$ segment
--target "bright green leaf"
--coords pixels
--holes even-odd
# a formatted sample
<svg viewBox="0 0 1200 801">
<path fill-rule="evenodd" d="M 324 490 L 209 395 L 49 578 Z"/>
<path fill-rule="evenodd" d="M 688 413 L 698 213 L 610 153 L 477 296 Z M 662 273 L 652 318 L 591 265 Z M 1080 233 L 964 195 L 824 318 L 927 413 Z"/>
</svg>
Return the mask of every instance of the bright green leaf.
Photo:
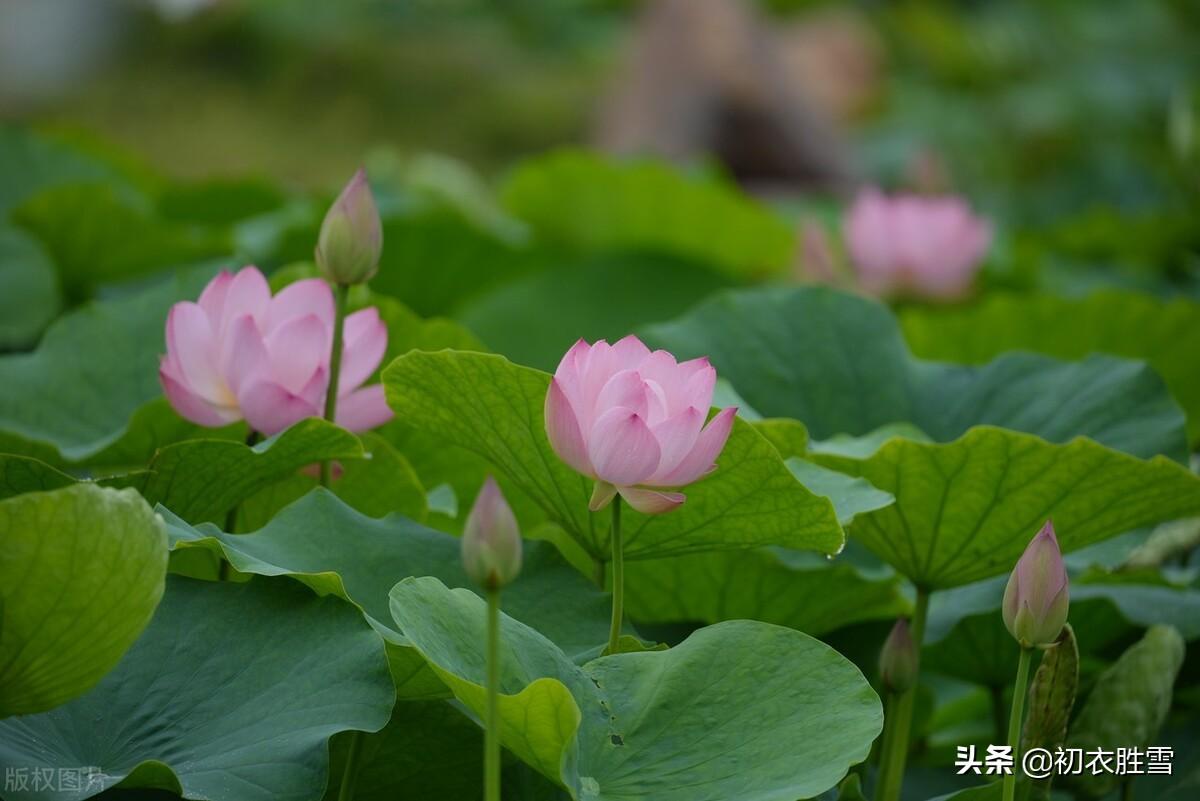
<svg viewBox="0 0 1200 801">
<path fill-rule="evenodd" d="M 0 717 L 29 714 L 52 708 L 86 692 L 114 667 L 150 620 L 163 592 L 167 553 L 162 522 L 135 492 L 109 490 L 86 484 L 51 491 L 23 494 L 0 502 L 0 531 L 4 535 L 0 554 L 0 609 L 4 613 L 0 633 Z M 67 765 L 87 765 L 91 762 L 63 762 Z M 21 764 L 0 758 L 0 764 Z"/>
<path fill-rule="evenodd" d="M 501 738 L 510 750 L 570 791 L 580 801 L 653 797 L 657 801 L 736 797 L 745 801 L 785 801 L 815 795 L 838 783 L 849 766 L 865 758 L 882 724 L 881 704 L 857 668 L 824 644 L 796 631 L 753 621 L 730 621 L 698 631 L 674 649 L 605 656 L 578 667 L 535 631 L 504 615 L 501 624 Z M 485 602 L 470 592 L 448 589 L 432 577 L 401 581 L 392 591 L 392 611 L 406 635 L 466 705 L 478 712 L 485 702 Z"/>
</svg>

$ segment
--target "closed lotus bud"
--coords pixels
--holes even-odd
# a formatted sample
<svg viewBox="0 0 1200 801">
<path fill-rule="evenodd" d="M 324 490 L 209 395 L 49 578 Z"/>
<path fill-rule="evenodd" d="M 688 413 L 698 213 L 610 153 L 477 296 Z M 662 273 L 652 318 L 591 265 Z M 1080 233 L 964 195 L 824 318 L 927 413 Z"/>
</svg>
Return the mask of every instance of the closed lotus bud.
<svg viewBox="0 0 1200 801">
<path fill-rule="evenodd" d="M 315 253 L 316 262 L 323 275 L 330 281 L 337 284 L 348 285 L 365 283 L 376 274 L 382 248 L 382 233 L 380 217 L 364 171 L 360 168 L 342 191 L 327 213 L 322 224 Z"/>
<path fill-rule="evenodd" d="M 487 589 L 496 590 L 511 582 L 519 574 L 522 558 L 522 542 L 515 516 L 495 481 L 489 475 L 480 491 L 465 524 L 461 547 L 465 570 L 470 578 Z"/>
<path fill-rule="evenodd" d="M 1048 647 L 1056 642 L 1067 619 L 1069 602 L 1068 577 L 1052 524 L 1048 521 L 1025 549 L 1010 577 L 1003 599 L 1002 614 L 1006 627 L 1023 647 Z"/>
<path fill-rule="evenodd" d="M 914 685 L 918 671 L 918 656 L 916 646 L 912 639 L 907 621 L 901 617 L 895 624 L 881 650 L 879 669 L 881 678 L 886 688 L 897 693 L 904 693 Z"/>
</svg>

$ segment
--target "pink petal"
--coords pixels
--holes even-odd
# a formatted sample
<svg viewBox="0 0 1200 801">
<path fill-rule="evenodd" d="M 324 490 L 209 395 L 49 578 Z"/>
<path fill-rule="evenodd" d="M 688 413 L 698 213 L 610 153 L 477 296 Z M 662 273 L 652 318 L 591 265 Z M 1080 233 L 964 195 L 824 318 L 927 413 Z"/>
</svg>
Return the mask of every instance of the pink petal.
<svg viewBox="0 0 1200 801">
<path fill-rule="evenodd" d="M 317 369 L 307 383 L 300 390 L 297 394 L 311 405 L 321 411 L 323 415 L 327 397 L 328 381 L 327 366 L 321 365 Z"/>
<path fill-rule="evenodd" d="M 620 407 L 631 410 L 645 418 L 648 410 L 647 390 L 638 372 L 631 370 L 622 370 L 614 375 L 601 389 L 591 409 L 591 414 L 587 416 L 583 422 L 585 426 L 609 409 Z"/>
<path fill-rule="evenodd" d="M 245 385 L 237 398 L 245 419 L 252 428 L 264 435 L 270 436 L 283 430 L 300 420 L 309 417 L 319 416 L 319 411 L 314 405 L 275 382 L 268 380 L 256 380 Z"/>
<path fill-rule="evenodd" d="M 272 374 L 276 381 L 294 393 L 299 393 L 310 380 L 318 368 L 328 365 L 330 343 L 328 328 L 314 313 L 301 317 L 291 318 L 267 335 L 265 342 L 270 357 Z"/>
<path fill-rule="evenodd" d="M 731 432 L 737 407 L 729 407 L 718 413 L 708 424 L 699 435 L 692 449 L 675 468 L 661 477 L 657 476 L 654 483 L 658 486 L 685 486 L 699 479 L 712 469 Z"/>
<path fill-rule="evenodd" d="M 594 475 L 594 470 L 589 460 L 581 429 L 574 411 L 557 378 L 551 381 L 546 397 L 544 412 L 547 437 L 557 456 L 573 469 L 582 474 L 590 476 Z"/>
<path fill-rule="evenodd" d="M 619 369 L 636 369 L 639 365 L 650 353 L 646 345 L 635 336 L 630 334 L 620 340 L 611 347 Z"/>
<path fill-rule="evenodd" d="M 169 312 L 166 325 L 167 345 L 173 364 L 178 366 L 180 378 L 189 391 L 214 404 L 229 405 L 232 398 L 217 369 L 217 341 L 209 322 L 207 314 L 198 304 L 186 301 L 175 304 Z"/>
<path fill-rule="evenodd" d="M 217 331 L 220 329 L 225 301 L 229 288 L 233 281 L 233 274 L 227 270 L 223 270 L 207 284 L 198 301 L 198 305 L 205 310 L 213 331 Z"/>
<path fill-rule="evenodd" d="M 717 376 L 716 371 L 711 365 L 706 364 L 701 367 L 688 379 L 683 392 L 685 405 L 707 411 L 711 406 Z"/>
<path fill-rule="evenodd" d="M 641 483 L 655 471 L 660 458 L 660 448 L 652 433 L 642 418 L 632 410 L 625 408 L 614 408 L 603 413 L 593 426 L 587 439 L 589 456 L 599 478 L 620 486 L 626 486 Z"/>
<path fill-rule="evenodd" d="M 248 266 L 238 272 L 233 278 L 226 292 L 222 316 L 221 330 L 227 328 L 234 320 L 245 314 L 252 314 L 261 329 L 265 325 L 267 313 L 271 300 L 270 289 L 264 276 L 256 267 Z"/>
<path fill-rule="evenodd" d="M 253 317 L 247 313 L 232 322 L 227 334 L 221 343 L 221 351 L 219 360 L 221 372 L 233 393 L 238 393 L 241 387 L 250 380 L 271 378 L 270 362 L 267 350 Z"/>
<path fill-rule="evenodd" d="M 343 394 L 358 386 L 370 377 L 383 358 L 387 348 L 388 338 L 388 330 L 386 324 L 381 320 L 377 308 L 369 307 L 346 317 L 343 335 L 344 339 L 343 355 L 339 380 L 339 392 Z"/>
<path fill-rule="evenodd" d="M 612 347 L 605 340 L 600 340 L 593 344 L 580 364 L 579 376 L 578 395 L 582 405 L 575 407 L 581 411 L 585 411 L 590 414 L 594 401 L 601 390 L 616 373 L 621 369 Z M 567 391 L 570 398 L 569 387 L 565 386 L 563 391 Z"/>
<path fill-rule="evenodd" d="M 661 459 L 654 475 L 646 483 L 653 485 L 661 485 L 660 479 L 669 475 L 692 450 L 696 443 L 706 418 L 706 413 L 699 408 L 691 407 L 651 428 L 661 448 Z"/>
<path fill-rule="evenodd" d="M 653 515 L 662 514 L 674 510 L 686 500 L 686 496 L 676 492 L 661 492 L 647 489 L 627 487 L 621 487 L 618 492 L 635 510 L 644 514 Z"/>
<path fill-rule="evenodd" d="M 561 390 L 574 407 L 583 408 L 583 400 L 581 395 L 582 381 L 582 372 L 591 348 L 585 340 L 579 339 L 564 355 L 555 371 L 555 378 L 558 382 Z"/>
<path fill-rule="evenodd" d="M 392 419 L 393 413 L 386 402 L 383 384 L 374 384 L 354 391 L 339 398 L 337 406 L 336 421 L 339 426 L 354 432 L 360 432 L 374 428 Z"/>
<path fill-rule="evenodd" d="M 324 324 L 327 329 L 332 331 L 334 320 L 334 302 L 332 292 L 328 284 L 323 279 L 313 278 L 295 282 L 282 289 L 269 303 L 263 330 L 268 334 L 291 319 L 313 315 Z"/>
<path fill-rule="evenodd" d="M 213 406 L 197 395 L 188 390 L 184 385 L 169 375 L 165 369 L 160 368 L 160 378 L 166 397 L 176 412 L 185 419 L 198 425 L 209 427 L 220 427 L 239 419 L 238 410 Z"/>
</svg>

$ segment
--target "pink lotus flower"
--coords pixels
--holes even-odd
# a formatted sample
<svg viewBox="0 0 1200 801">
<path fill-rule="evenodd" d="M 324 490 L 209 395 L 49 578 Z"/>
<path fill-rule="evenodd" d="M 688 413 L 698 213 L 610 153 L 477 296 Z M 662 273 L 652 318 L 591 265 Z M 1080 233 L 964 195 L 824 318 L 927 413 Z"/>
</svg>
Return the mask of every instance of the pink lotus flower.
<svg viewBox="0 0 1200 801">
<path fill-rule="evenodd" d="M 581 339 L 565 354 L 550 385 L 545 402 L 545 422 L 548 438 L 557 455 L 575 470 L 597 481 L 589 507 L 594 511 L 604 508 L 618 492 L 634 509 L 649 514 L 665 513 L 685 502 L 684 494 L 653 489 L 684 487 L 710 472 L 730 433 L 737 408 L 725 408 L 705 427 L 717 374 L 704 357 L 680 363 L 666 350 L 651 351 L 632 334 L 611 346 L 602 340 L 590 345 Z"/>
<path fill-rule="evenodd" d="M 1010 577 L 1002 602 L 1002 616 L 1007 629 L 1023 647 L 1048 646 L 1056 642 L 1067 619 L 1069 602 L 1069 580 L 1052 524 L 1048 520 L 1024 551 Z"/>
<path fill-rule="evenodd" d="M 960 297 L 968 291 L 991 240 L 992 232 L 989 224 L 972 213 L 966 201 L 958 197 L 927 197 L 916 195 L 898 195 L 888 198 L 875 188 L 861 192 L 846 214 L 844 225 L 845 242 L 863 288 L 874 294 L 887 295 L 906 293 L 930 298 L 949 299 Z"/>
<path fill-rule="evenodd" d="M 266 279 L 256 267 L 245 267 L 235 275 L 224 270 L 207 285 L 197 302 L 179 302 L 171 308 L 166 325 L 167 353 L 161 360 L 159 375 L 169 401 L 181 416 L 202 426 L 218 427 L 244 418 L 253 429 L 265 435 L 275 434 L 301 419 L 321 416 L 327 389 L 335 311 L 331 288 L 321 279 L 307 279 L 291 284 L 272 297 Z M 392 418 L 381 385 L 359 386 L 378 367 L 387 347 L 387 329 L 375 308 L 367 308 L 346 317 L 336 424 L 353 431 L 368 430 Z"/>
</svg>

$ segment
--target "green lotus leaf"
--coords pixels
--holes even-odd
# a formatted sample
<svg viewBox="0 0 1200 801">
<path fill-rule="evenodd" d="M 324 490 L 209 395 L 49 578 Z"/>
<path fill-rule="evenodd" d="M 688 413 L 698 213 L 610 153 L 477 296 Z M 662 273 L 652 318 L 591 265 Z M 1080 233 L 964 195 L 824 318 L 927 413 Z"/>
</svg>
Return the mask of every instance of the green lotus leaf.
<svg viewBox="0 0 1200 801">
<path fill-rule="evenodd" d="M 365 454 L 362 444 L 356 436 L 321 419 L 308 418 L 253 446 L 233 441 L 202 439 L 185 441 L 168 446 L 158 452 L 144 471 L 104 480 L 108 485 L 136 487 L 150 503 L 161 503 L 175 514 L 191 522 L 223 522 L 229 510 L 273 482 L 293 476 L 300 468 L 326 460 L 362 459 Z"/>
<path fill-rule="evenodd" d="M 34 456 L 49 463 L 89 460 L 109 448 L 121 448 L 127 435 L 151 440 L 145 429 L 160 429 L 163 421 L 156 413 L 149 418 L 134 413 L 162 395 L 157 371 L 159 356 L 165 349 L 163 334 L 167 312 L 172 302 L 197 296 L 213 270 L 206 268 L 183 272 L 134 296 L 88 304 L 59 318 L 48 330 L 34 352 L 0 356 L 0 385 L 6 388 L 0 396 L 0 449 Z M 201 430 L 170 415 L 176 427 L 192 433 Z M 162 412 L 169 412 L 163 400 Z"/>
<path fill-rule="evenodd" d="M 732 285 L 728 278 L 712 270 L 708 264 L 662 254 L 624 253 L 584 257 L 524 275 L 475 297 L 457 311 L 456 317 L 493 348 L 518 363 L 552 371 L 569 347 L 581 337 L 591 341 L 604 338 L 614 342 L 641 325 L 678 316 L 715 291 Z M 656 287 L 654 292 L 646 292 L 647 285 Z"/>
<path fill-rule="evenodd" d="M 980 425 L 949 444 L 929 444 L 899 438 L 890 440 L 864 460 L 823 454 L 812 457 L 825 466 L 859 477 L 896 496 L 895 504 L 855 519 L 851 534 L 917 584 L 932 590 L 954 587 L 1009 571 L 1043 521 L 1053 519 L 1062 550 L 1071 551 L 1142 526 L 1200 514 L 1200 479 L 1176 463 L 1160 455 L 1144 461 L 1081 437 L 1064 444 L 1052 444 L 1032 435 Z"/>
<path fill-rule="evenodd" d="M 653 250 L 709 262 L 735 278 L 762 276 L 781 272 L 794 256 L 794 233 L 784 220 L 745 196 L 731 184 L 711 178 L 689 177 L 671 167 L 650 161 L 614 161 L 584 151 L 562 150 L 527 161 L 516 168 L 501 191 L 504 206 L 548 241 L 582 250 Z"/>
<path fill-rule="evenodd" d="M 82 484 L 44 492 L 30 492 L 0 502 L 0 527 L 4 545 L 0 554 L 0 717 L 28 714 L 50 709 L 86 692 L 111 670 L 146 627 L 162 595 L 167 564 L 167 549 L 161 521 L 136 493 Z M 0 758 L 2 764 L 17 764 Z"/>
<path fill-rule="evenodd" d="M 10 454 L 0 454 L 0 500 L 25 493 L 51 490 L 69 486 L 76 483 L 76 478 L 38 460 L 28 457 Z"/>
<path fill-rule="evenodd" d="M 381 641 L 352 606 L 337 598 L 318 598 L 292 580 L 259 578 L 247 583 L 205 582 L 171 575 L 164 598 L 149 627 L 116 668 L 88 694 L 50 712 L 0 721 L 0 764 L 38 769 L 84 766 L 94 770 L 80 791 L 52 792 L 46 789 L 6 792 L 8 801 L 87 798 L 111 787 L 169 789 L 186 797 L 230 801 L 318 801 L 327 780 L 328 738 L 344 730 L 378 731 L 387 723 L 395 698 Z"/>
<path fill-rule="evenodd" d="M 702 629 L 673 649 L 611 655 L 577 666 L 541 635 L 507 616 L 501 618 L 501 739 L 513 753 L 567 789 L 575 800 L 649 798 L 664 801 L 735 797 L 744 801 L 786 801 L 815 795 L 837 784 L 851 765 L 865 758 L 883 723 L 880 702 L 858 669 L 826 645 L 794 630 L 751 621 L 733 621 Z M 392 590 L 392 612 L 405 634 L 466 705 L 478 713 L 485 703 L 485 603 L 471 592 L 449 589 L 432 577 L 405 579 Z"/>
<path fill-rule="evenodd" d="M 824 288 L 803 288 L 765 288 L 722 293 L 677 321 L 649 327 L 646 338 L 685 359 L 706 354 L 717 369 L 761 415 L 800 419 L 815 439 L 825 440 L 840 434 L 862 436 L 888 424 L 910 423 L 939 443 L 956 439 L 974 425 L 993 425 L 1033 434 L 1055 443 L 1082 436 L 1142 458 L 1162 453 L 1183 462 L 1186 452 L 1185 419 L 1158 376 L 1143 363 L 1099 356 L 1072 363 L 1028 353 L 1007 354 L 986 365 L 975 367 L 928 362 L 911 356 L 893 314 L 876 302 Z"/>
<path fill-rule="evenodd" d="M 211 525 L 191 526 L 161 506 L 172 550 L 201 548 L 223 557 L 242 573 L 294 576 L 322 592 L 332 592 L 357 604 L 369 619 L 393 644 L 404 645 L 391 623 L 387 593 L 398 579 L 408 576 L 435 576 L 450 586 L 473 587 L 462 566 L 460 539 L 393 514 L 378 520 L 357 512 L 327 490 L 317 489 L 281 511 L 263 528 L 253 533 L 230 535 Z M 526 541 L 521 578 L 506 592 L 507 606 L 515 617 L 541 632 L 574 659 L 596 654 L 607 637 L 610 619 L 609 597 L 592 586 L 563 560 L 549 543 Z"/>
<path fill-rule="evenodd" d="M 423 429 L 449 443 L 477 452 L 520 487 L 595 560 L 607 559 L 609 515 L 590 515 L 586 509 L 592 482 L 564 465 L 549 446 L 544 429 L 543 408 L 550 375 L 516 365 L 497 355 L 447 351 L 438 353 L 413 352 L 399 357 L 382 373 L 389 403 L 401 420 L 419 420 Z M 643 559 L 714 549 L 739 549 L 771 544 L 836 553 L 844 542 L 831 502 L 806 490 L 789 472 L 775 448 L 746 422 L 738 420 L 712 474 L 687 488 L 688 501 L 668 515 L 646 516 L 630 511 L 624 535 L 626 558 Z"/>
<path fill-rule="evenodd" d="M 1196 354 L 1200 352 L 1200 303 L 1182 297 L 1166 301 L 1132 292 L 1107 290 L 1076 298 L 1041 295 L 988 294 L 978 305 L 959 308 L 912 307 L 900 315 L 904 332 L 915 353 L 925 357 L 979 364 L 1009 350 L 1028 350 L 1063 358 L 1080 358 L 1097 351 L 1147 361 L 1162 377 L 1187 414 L 1190 441 L 1200 443 L 1200 375 L 1195 368 Z"/>
<path fill-rule="evenodd" d="M 140 176 L 134 176 L 108 159 L 101 158 L 78 141 L 71 142 L 69 136 L 30 131 L 22 127 L 7 125 L 0 127 L 0 174 L 6 177 L 0 188 L 0 215 L 7 217 L 12 208 L 18 205 L 27 198 L 48 188 L 67 184 L 104 183 L 121 188 L 125 193 L 138 194 L 136 185 L 141 183 Z"/>
<path fill-rule="evenodd" d="M 16 228 L 0 224 L 0 350 L 20 349 L 33 344 L 58 313 L 61 304 L 58 279 L 52 263 L 42 247 L 34 240 Z"/>
</svg>

